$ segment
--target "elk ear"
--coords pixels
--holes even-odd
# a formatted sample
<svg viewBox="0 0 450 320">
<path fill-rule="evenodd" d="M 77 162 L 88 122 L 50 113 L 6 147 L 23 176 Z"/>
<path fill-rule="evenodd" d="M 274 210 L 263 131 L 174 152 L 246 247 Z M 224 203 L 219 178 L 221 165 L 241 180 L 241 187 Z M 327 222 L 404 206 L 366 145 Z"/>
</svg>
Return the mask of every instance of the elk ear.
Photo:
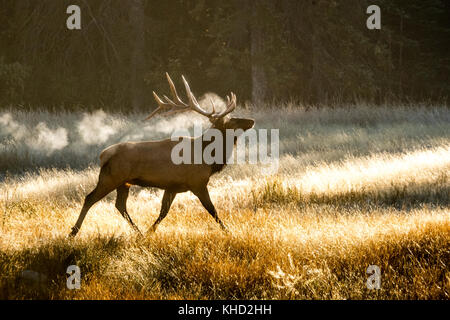
<svg viewBox="0 0 450 320">
<path fill-rule="evenodd" d="M 253 127 L 254 125 L 254 121 L 253 119 L 239 118 L 232 118 L 228 120 L 226 127 L 229 129 L 241 129 L 245 131 Z"/>
</svg>

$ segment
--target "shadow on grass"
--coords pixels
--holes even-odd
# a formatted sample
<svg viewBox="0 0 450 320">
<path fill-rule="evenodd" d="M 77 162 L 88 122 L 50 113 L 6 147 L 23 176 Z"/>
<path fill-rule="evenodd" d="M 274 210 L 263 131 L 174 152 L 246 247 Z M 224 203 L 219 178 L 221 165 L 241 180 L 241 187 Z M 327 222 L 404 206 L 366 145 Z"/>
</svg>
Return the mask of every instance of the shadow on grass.
<svg viewBox="0 0 450 320">
<path fill-rule="evenodd" d="M 102 273 L 107 266 L 110 259 L 122 248 L 126 246 L 127 240 L 123 238 L 111 236 L 105 237 L 101 236 L 87 240 L 59 238 L 38 246 L 17 251 L 5 252 L 0 252 L 0 269 L 2 273 L 0 281 L 0 299 L 48 299 L 55 298 L 55 293 L 66 289 L 67 267 L 71 265 L 78 265 L 82 271 L 83 281 L 88 281 L 93 274 Z M 24 270 L 33 276 L 23 276 Z"/>
<path fill-rule="evenodd" d="M 267 182 L 263 188 L 252 190 L 252 207 L 260 207 L 278 205 L 295 204 L 301 207 L 313 204 L 318 204 L 331 205 L 338 208 L 359 207 L 367 208 L 374 207 L 391 207 L 404 210 L 411 209 L 427 205 L 442 207 L 446 207 L 450 205 L 450 186 L 447 176 L 443 176 L 435 181 L 420 183 L 413 183 L 402 185 L 396 185 L 392 184 L 387 188 L 379 190 L 366 190 L 362 189 L 345 191 L 337 193 L 313 193 L 315 192 L 304 193 L 300 190 L 296 188 L 284 187 L 279 179 Z"/>
<path fill-rule="evenodd" d="M 173 233 L 164 233 L 137 241 L 132 238 L 110 236 L 106 237 L 65 239 L 61 238 L 30 249 L 0 253 L 0 267 L 2 274 L 0 285 L 0 299 L 131 299 L 135 298 L 178 299 L 397 299 L 448 299 L 447 270 L 449 240 L 445 232 L 447 225 L 430 225 L 421 231 L 399 236 L 392 235 L 366 240 L 363 245 L 356 245 L 345 250 L 323 246 L 299 246 L 290 244 L 286 247 L 276 243 L 252 241 L 246 237 L 242 238 L 189 235 L 173 237 Z M 382 290 L 367 290 L 365 284 L 367 277 L 365 272 L 369 264 L 379 265 L 382 271 Z M 82 290 L 67 290 L 66 285 L 66 267 L 72 264 L 78 265 L 82 271 Z M 26 282 L 21 275 L 22 270 L 32 270 L 46 276 L 47 280 L 36 283 Z M 279 266 L 282 271 L 274 278 L 270 272 Z"/>
</svg>

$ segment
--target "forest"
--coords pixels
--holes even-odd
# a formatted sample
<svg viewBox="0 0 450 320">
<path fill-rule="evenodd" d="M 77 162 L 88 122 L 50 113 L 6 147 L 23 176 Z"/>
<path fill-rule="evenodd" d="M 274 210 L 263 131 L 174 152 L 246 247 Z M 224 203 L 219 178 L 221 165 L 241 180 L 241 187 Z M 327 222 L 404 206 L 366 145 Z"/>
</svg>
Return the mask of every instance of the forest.
<svg viewBox="0 0 450 320">
<path fill-rule="evenodd" d="M 143 0 L 123 1 L 118 0 L 64 1 L 0 0 L 0 106 L 21 106 L 28 109 L 40 108 L 73 110 L 102 108 L 106 110 L 139 111 L 154 108 L 151 91 L 162 91 L 165 85 L 164 73 L 169 72 L 176 80 L 184 73 L 199 95 L 212 90 L 221 96 L 233 90 L 241 101 L 261 102 L 274 101 L 294 101 L 306 104 L 325 105 L 334 102 L 351 103 L 362 101 L 378 104 L 395 101 L 433 102 L 448 102 L 450 65 L 450 2 L 443 0 L 378 0 L 374 1 L 358 0 L 337 1 L 321 0 L 260 0 L 256 1 L 180 0 L 156 1 Z M 77 4 L 81 10 L 81 30 L 69 30 L 66 25 L 68 5 Z M 368 5 L 377 4 L 381 10 L 381 29 L 369 30 L 366 25 Z"/>
</svg>

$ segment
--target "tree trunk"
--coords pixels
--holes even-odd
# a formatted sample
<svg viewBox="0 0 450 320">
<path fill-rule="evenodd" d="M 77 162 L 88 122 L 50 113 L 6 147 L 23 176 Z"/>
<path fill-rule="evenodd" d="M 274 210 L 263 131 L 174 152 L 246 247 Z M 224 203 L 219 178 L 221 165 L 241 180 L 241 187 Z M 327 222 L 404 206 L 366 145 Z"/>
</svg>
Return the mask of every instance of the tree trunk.
<svg viewBox="0 0 450 320">
<path fill-rule="evenodd" d="M 145 23 L 144 0 L 131 0 L 130 5 L 130 12 L 129 17 L 132 30 L 131 37 L 132 45 L 131 50 L 130 69 L 130 94 L 131 106 L 135 111 L 142 110 L 144 102 L 145 86 L 144 87 L 145 61 Z"/>
<path fill-rule="evenodd" d="M 399 77 L 399 86 L 398 90 L 401 100 L 403 97 L 403 85 L 402 81 L 403 63 L 403 24 L 404 24 L 403 20 L 404 16 L 402 11 L 400 14 L 400 35 L 399 54 L 399 73 L 398 71 Z"/>
<path fill-rule="evenodd" d="M 252 87 L 252 103 L 257 104 L 264 102 L 266 95 L 267 85 L 263 62 L 264 62 L 264 40 L 262 20 L 258 13 L 258 3 L 253 2 L 250 6 L 251 13 L 250 26 L 251 50 L 250 49 L 251 57 L 251 65 Z"/>
<path fill-rule="evenodd" d="M 320 103 L 323 99 L 323 91 L 321 86 L 320 61 L 320 45 L 321 47 L 320 39 L 318 35 L 317 27 L 319 27 L 314 24 L 318 21 L 315 19 L 316 11 L 317 10 L 315 1 L 314 0 L 310 2 L 309 9 L 310 26 L 311 34 L 311 95 L 313 103 Z"/>
</svg>

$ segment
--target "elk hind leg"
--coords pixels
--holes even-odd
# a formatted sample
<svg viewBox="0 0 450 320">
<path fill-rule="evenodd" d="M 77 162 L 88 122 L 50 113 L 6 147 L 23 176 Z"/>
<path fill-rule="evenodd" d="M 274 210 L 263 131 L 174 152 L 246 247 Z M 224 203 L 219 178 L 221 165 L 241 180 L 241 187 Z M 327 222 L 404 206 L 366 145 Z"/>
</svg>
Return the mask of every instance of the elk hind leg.
<svg viewBox="0 0 450 320">
<path fill-rule="evenodd" d="M 101 169 L 98 182 L 96 188 L 90 193 L 86 197 L 82 208 L 79 216 L 69 236 L 73 237 L 77 234 L 80 229 L 86 215 L 89 210 L 93 205 L 104 197 L 112 191 L 117 188 L 117 186 L 112 178 L 107 171 L 109 171 L 105 164 Z"/>
</svg>

